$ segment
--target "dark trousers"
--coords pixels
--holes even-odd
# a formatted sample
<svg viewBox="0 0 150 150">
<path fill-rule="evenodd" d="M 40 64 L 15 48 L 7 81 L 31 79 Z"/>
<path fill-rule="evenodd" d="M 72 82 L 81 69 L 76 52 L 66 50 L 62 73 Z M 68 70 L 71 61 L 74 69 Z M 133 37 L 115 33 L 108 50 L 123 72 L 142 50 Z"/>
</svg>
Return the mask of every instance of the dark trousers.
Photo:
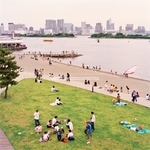
<svg viewBox="0 0 150 150">
<path fill-rule="evenodd" d="M 59 141 L 61 141 L 62 137 L 61 135 L 57 135 L 58 142 Z"/>
<path fill-rule="evenodd" d="M 91 126 L 93 131 L 95 130 L 94 123 L 95 122 L 91 122 Z"/>
<path fill-rule="evenodd" d="M 34 118 L 35 122 L 35 126 L 38 126 L 36 125 L 40 124 L 39 120 L 35 119 Z"/>
</svg>

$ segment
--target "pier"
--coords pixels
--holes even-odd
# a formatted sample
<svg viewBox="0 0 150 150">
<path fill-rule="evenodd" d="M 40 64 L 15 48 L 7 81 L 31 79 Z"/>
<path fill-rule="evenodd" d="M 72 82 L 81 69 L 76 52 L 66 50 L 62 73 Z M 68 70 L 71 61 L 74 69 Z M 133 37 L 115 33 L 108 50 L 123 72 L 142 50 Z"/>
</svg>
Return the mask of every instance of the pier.
<svg viewBox="0 0 150 150">
<path fill-rule="evenodd" d="M 77 52 L 71 51 L 72 52 L 67 51 L 63 51 L 60 53 L 52 53 L 54 52 L 47 53 L 39 52 L 39 55 L 45 57 L 58 58 L 72 58 L 82 56 L 82 54 L 78 54 Z"/>
</svg>

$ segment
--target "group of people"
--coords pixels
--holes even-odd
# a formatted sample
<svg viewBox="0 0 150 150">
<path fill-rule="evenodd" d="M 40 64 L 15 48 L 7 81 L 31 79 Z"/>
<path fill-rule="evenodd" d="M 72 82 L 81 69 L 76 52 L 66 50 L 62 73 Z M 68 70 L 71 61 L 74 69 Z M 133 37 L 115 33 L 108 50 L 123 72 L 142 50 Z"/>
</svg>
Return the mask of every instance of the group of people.
<svg viewBox="0 0 150 150">
<path fill-rule="evenodd" d="M 75 140 L 73 132 L 74 127 L 72 121 L 70 119 L 64 120 L 59 121 L 57 120 L 58 116 L 54 116 L 54 118 L 49 120 L 46 125 L 47 128 L 52 128 L 52 131 L 48 130 L 50 131 L 44 131 L 43 135 L 40 137 L 39 141 L 41 142 L 45 142 L 51 140 L 51 136 L 49 135 L 53 134 L 56 134 L 58 142 L 59 141 L 61 141 L 66 143 L 70 141 Z M 86 121 L 86 127 L 84 131 L 87 137 L 87 144 L 89 144 L 91 140 L 92 134 L 92 133 L 95 129 L 95 124 L 96 118 L 94 112 L 91 112 L 91 116 L 89 121 Z M 43 129 L 43 128 L 40 123 L 39 118 L 39 114 L 40 114 L 38 110 L 37 109 L 34 113 L 35 129 L 35 133 L 39 134 L 42 133 Z M 66 128 L 68 129 L 68 133 L 66 134 L 65 135 L 65 131 L 63 127 L 60 127 L 60 123 L 62 125 L 64 123 L 66 123 Z"/>
</svg>

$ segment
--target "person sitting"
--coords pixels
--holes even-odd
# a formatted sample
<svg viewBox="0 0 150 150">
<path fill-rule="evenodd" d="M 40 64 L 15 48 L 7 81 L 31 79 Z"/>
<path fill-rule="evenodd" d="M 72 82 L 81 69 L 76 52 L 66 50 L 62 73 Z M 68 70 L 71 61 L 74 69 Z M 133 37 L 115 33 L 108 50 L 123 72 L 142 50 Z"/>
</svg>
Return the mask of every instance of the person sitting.
<svg viewBox="0 0 150 150">
<path fill-rule="evenodd" d="M 74 136 L 71 130 L 69 130 L 69 132 L 67 136 L 69 140 L 74 140 Z"/>
<path fill-rule="evenodd" d="M 61 141 L 62 137 L 62 133 L 60 129 L 57 131 L 57 137 L 58 141 Z"/>
<path fill-rule="evenodd" d="M 43 127 L 39 124 L 35 127 L 35 132 L 38 134 L 42 132 Z"/>
<path fill-rule="evenodd" d="M 55 101 L 56 104 L 58 105 L 62 105 L 64 103 L 62 103 L 60 98 L 58 96 Z"/>
<path fill-rule="evenodd" d="M 59 90 L 55 89 L 55 86 L 52 86 L 51 91 L 54 92 L 59 92 Z"/>
<path fill-rule="evenodd" d="M 59 126 L 58 125 L 54 125 L 53 133 L 56 134 L 59 130 Z"/>
<path fill-rule="evenodd" d="M 150 100 L 150 95 L 148 93 L 146 96 L 146 100 Z"/>
<path fill-rule="evenodd" d="M 38 79 L 37 82 L 38 83 L 42 83 L 42 81 Z"/>
<path fill-rule="evenodd" d="M 67 133 L 65 137 L 61 139 L 62 142 L 67 143 L 69 142 L 68 138 L 68 134 Z"/>
<path fill-rule="evenodd" d="M 51 128 L 52 126 L 52 120 L 49 120 L 47 123 L 47 128 Z"/>
<path fill-rule="evenodd" d="M 47 132 L 46 130 L 43 135 L 39 140 L 41 142 L 48 142 L 46 141 L 50 140 L 50 135 L 49 137 L 50 131 Z"/>
</svg>

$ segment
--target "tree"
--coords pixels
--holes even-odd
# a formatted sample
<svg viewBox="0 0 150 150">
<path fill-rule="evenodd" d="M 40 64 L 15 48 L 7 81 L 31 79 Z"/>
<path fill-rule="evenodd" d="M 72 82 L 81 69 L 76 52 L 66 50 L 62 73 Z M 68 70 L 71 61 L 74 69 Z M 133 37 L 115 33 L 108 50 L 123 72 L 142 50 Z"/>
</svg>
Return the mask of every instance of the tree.
<svg viewBox="0 0 150 150">
<path fill-rule="evenodd" d="M 17 70 L 21 67 L 17 66 L 17 64 L 15 60 L 14 62 L 15 56 L 10 55 L 13 54 L 11 53 L 13 52 L 8 49 L 0 47 L 0 86 L 1 88 L 5 88 L 5 93 L 4 98 L 7 98 L 7 94 L 9 85 L 16 85 L 17 83 L 18 82 L 14 80 L 19 76 L 19 70 Z"/>
</svg>

